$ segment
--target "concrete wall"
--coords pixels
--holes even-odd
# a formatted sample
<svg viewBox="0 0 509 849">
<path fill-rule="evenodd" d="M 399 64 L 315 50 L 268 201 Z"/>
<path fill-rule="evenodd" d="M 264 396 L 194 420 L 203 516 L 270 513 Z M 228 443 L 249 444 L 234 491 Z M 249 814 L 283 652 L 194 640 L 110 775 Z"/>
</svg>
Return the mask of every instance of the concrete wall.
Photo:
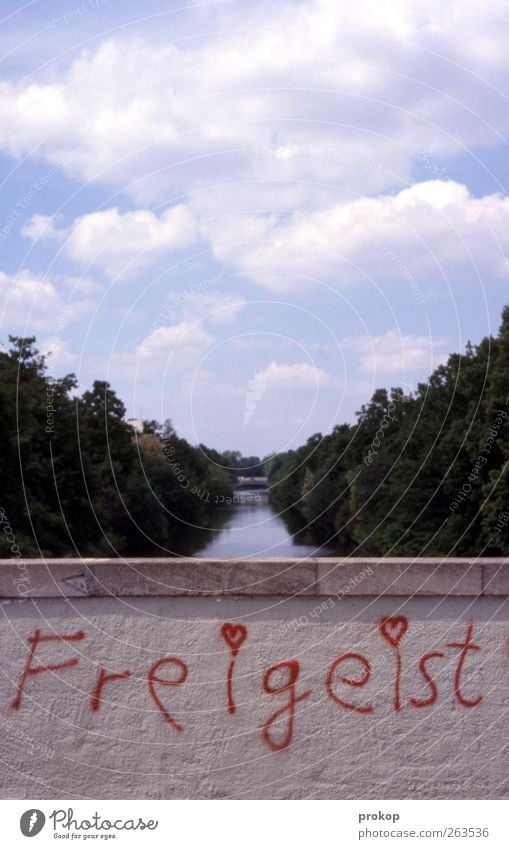
<svg viewBox="0 0 509 849">
<path fill-rule="evenodd" d="M 1 796 L 5 798 L 502 798 L 508 797 L 509 565 L 499 560 L 309 560 L 299 561 L 102 560 L 0 562 L 1 629 L 0 726 L 2 731 Z"/>
</svg>

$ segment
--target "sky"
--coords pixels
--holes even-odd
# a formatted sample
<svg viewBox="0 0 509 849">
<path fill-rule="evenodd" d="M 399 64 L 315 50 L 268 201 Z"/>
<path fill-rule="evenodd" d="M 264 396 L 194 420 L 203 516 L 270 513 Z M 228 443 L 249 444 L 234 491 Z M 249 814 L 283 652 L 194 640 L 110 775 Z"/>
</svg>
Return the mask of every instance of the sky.
<svg viewBox="0 0 509 849">
<path fill-rule="evenodd" d="M 53 377 L 75 372 L 82 392 L 97 379 L 108 380 L 127 406 L 127 416 L 171 421 L 189 442 L 263 456 L 296 447 L 313 434 L 349 421 L 379 386 L 411 390 L 451 353 L 498 331 L 501 310 L 509 300 L 509 150 L 509 11 L 504 1 L 482 2 L 343 0 L 184 2 L 99 0 L 4 3 L 0 13 L 0 340 L 6 351 L 9 335 L 35 335 Z"/>
</svg>

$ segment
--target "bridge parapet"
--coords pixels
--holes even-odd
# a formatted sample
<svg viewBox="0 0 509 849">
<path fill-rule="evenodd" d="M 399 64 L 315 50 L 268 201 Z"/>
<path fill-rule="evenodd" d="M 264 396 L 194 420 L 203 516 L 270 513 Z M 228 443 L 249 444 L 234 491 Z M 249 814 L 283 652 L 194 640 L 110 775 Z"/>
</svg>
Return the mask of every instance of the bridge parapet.
<svg viewBox="0 0 509 849">
<path fill-rule="evenodd" d="M 243 489 L 269 489 L 269 481 L 267 477 L 261 476 L 238 476 L 235 488 L 236 490 Z"/>
</svg>

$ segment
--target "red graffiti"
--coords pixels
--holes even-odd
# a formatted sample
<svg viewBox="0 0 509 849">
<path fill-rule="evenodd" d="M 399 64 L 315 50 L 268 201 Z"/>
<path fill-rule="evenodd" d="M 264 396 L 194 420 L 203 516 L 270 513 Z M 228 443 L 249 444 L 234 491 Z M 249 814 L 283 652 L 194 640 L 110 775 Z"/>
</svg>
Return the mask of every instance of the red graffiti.
<svg viewBox="0 0 509 849">
<path fill-rule="evenodd" d="M 401 683 L 402 661 L 399 648 L 402 639 L 408 629 L 408 619 L 403 616 L 397 616 L 395 617 L 385 617 L 380 621 L 379 626 L 380 632 L 382 636 L 396 652 L 396 670 L 394 694 L 394 707 L 395 711 L 400 711 L 402 707 L 400 693 Z"/>
<path fill-rule="evenodd" d="M 168 657 L 156 661 L 150 669 L 147 676 L 149 693 L 163 715 L 166 722 L 170 724 L 176 731 L 182 732 L 184 728 L 179 722 L 172 717 L 163 704 L 156 693 L 154 685 L 159 684 L 165 686 L 178 686 L 182 684 L 186 681 L 188 674 L 188 667 L 181 659 L 174 657 Z M 176 680 L 161 679 L 155 674 L 162 665 L 173 664 L 180 669 L 180 677 Z"/>
<path fill-rule="evenodd" d="M 359 679 L 344 676 L 340 676 L 339 681 L 347 686 L 357 688 L 362 687 L 369 682 L 371 674 L 371 666 L 368 660 L 362 655 L 355 652 L 349 652 L 340 656 L 333 662 L 328 671 L 326 681 L 327 693 L 335 702 L 349 710 L 363 714 L 367 714 L 373 712 L 373 707 L 369 706 L 360 706 L 351 704 L 338 697 L 334 691 L 334 676 L 339 667 L 342 663 L 351 660 L 359 662 L 362 666 L 364 671 Z"/>
<path fill-rule="evenodd" d="M 17 694 L 10 706 L 16 710 L 20 708 L 22 701 L 25 683 L 29 677 L 35 675 L 48 671 L 55 671 L 76 666 L 80 660 L 75 657 L 59 663 L 36 666 L 32 666 L 32 662 L 35 656 L 38 646 L 42 643 L 59 641 L 64 642 L 69 642 L 82 640 L 85 636 L 84 631 L 79 631 L 69 635 L 41 635 L 40 629 L 35 629 L 34 636 L 28 637 L 27 641 L 30 645 L 30 649 L 26 664 L 17 688 Z"/>
<path fill-rule="evenodd" d="M 279 695 L 289 691 L 289 697 L 288 702 L 272 714 L 262 727 L 262 738 L 272 751 L 280 751 L 285 749 L 291 744 L 293 737 L 295 710 L 296 705 L 310 695 L 313 690 L 308 690 L 297 696 L 295 686 L 299 675 L 300 667 L 297 659 L 278 663 L 266 670 L 263 679 L 263 689 L 269 694 Z M 277 722 L 288 713 L 286 727 L 283 737 L 279 740 L 275 739 L 272 733 L 272 726 Z M 280 685 L 272 686 L 271 677 L 281 670 L 288 671 L 288 679 Z"/>
<path fill-rule="evenodd" d="M 469 700 L 464 697 L 461 691 L 461 677 L 464 664 L 466 657 L 468 651 L 479 651 L 481 646 L 471 642 L 473 631 L 473 623 L 469 623 L 465 640 L 463 643 L 448 643 L 447 646 L 451 648 L 457 648 L 461 650 L 455 674 L 454 685 L 454 693 L 459 703 L 465 707 L 472 708 L 480 704 L 483 699 L 483 695 L 479 695 L 476 699 Z"/>
<path fill-rule="evenodd" d="M 90 702 L 90 707 L 92 711 L 98 711 L 102 700 L 102 690 L 107 681 L 121 680 L 130 677 L 133 673 L 129 671 L 108 674 L 103 666 L 101 666 L 96 684 L 92 692 Z"/>
<path fill-rule="evenodd" d="M 229 647 L 231 656 L 228 666 L 227 675 L 227 693 L 228 711 L 231 715 L 236 713 L 236 705 L 233 695 L 233 675 L 237 656 L 241 647 L 247 638 L 247 627 L 241 624 L 224 623 L 221 628 L 221 635 Z"/>
<path fill-rule="evenodd" d="M 418 699 L 412 698 L 410 701 L 415 708 L 420 708 L 432 705 L 438 700 L 438 690 L 434 680 L 429 673 L 426 666 L 427 662 L 433 658 L 443 658 L 444 654 L 441 652 L 431 652 L 421 657 L 419 664 L 419 669 L 422 675 L 429 687 L 431 692 L 429 697 L 426 699 Z"/>
<path fill-rule="evenodd" d="M 236 625 L 229 623 L 224 623 L 221 628 L 221 634 L 228 645 L 233 656 L 237 656 L 240 648 L 247 638 L 247 627 L 241 624 Z"/>
</svg>

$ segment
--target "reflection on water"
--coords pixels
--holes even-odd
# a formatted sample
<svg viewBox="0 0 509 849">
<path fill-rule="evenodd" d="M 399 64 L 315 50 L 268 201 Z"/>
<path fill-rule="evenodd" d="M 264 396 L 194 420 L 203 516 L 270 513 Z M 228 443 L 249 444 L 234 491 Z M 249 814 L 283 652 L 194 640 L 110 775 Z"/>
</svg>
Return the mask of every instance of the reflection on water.
<svg viewBox="0 0 509 849">
<path fill-rule="evenodd" d="M 220 530 L 214 534 L 212 539 L 198 541 L 192 552 L 193 556 L 206 558 L 221 557 L 237 558 L 242 557 L 298 557 L 324 555 L 332 553 L 329 548 L 318 548 L 303 540 L 301 535 L 289 531 L 282 517 L 278 515 L 272 506 L 266 492 L 237 493 L 224 516 L 224 524 Z"/>
</svg>

